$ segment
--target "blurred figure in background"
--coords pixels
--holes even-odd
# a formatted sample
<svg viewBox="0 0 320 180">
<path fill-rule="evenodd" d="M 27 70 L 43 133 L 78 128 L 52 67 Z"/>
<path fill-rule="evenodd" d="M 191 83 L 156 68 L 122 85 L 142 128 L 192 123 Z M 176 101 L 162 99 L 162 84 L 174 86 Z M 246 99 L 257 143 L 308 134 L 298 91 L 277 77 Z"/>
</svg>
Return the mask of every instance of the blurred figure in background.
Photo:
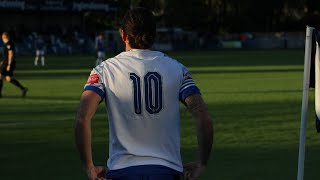
<svg viewBox="0 0 320 180">
<path fill-rule="evenodd" d="M 105 59 L 106 49 L 106 41 L 104 36 L 102 32 L 101 34 L 98 35 L 95 40 L 95 48 L 97 52 L 96 66 L 97 65 L 98 65 Z"/>
<path fill-rule="evenodd" d="M 12 79 L 13 73 L 13 72 L 16 66 L 16 62 L 15 58 L 16 54 L 15 45 L 13 41 L 11 40 L 9 35 L 8 32 L 4 32 L 2 33 L 3 51 L 3 61 L 0 62 L 0 71 L 1 69 L 0 76 L 0 99 L 2 96 L 3 79 L 4 77 L 6 81 L 11 83 L 17 87 L 21 89 L 22 93 L 22 97 L 25 97 L 28 90 L 27 88 L 21 85 L 19 81 L 13 78 Z"/>
<path fill-rule="evenodd" d="M 40 57 L 41 59 L 41 65 L 44 66 L 45 66 L 45 56 L 44 58 L 45 52 L 45 45 L 44 41 L 41 36 L 38 36 L 36 40 L 35 41 L 35 49 L 36 55 L 34 63 L 35 66 L 38 66 L 38 61 Z"/>
</svg>

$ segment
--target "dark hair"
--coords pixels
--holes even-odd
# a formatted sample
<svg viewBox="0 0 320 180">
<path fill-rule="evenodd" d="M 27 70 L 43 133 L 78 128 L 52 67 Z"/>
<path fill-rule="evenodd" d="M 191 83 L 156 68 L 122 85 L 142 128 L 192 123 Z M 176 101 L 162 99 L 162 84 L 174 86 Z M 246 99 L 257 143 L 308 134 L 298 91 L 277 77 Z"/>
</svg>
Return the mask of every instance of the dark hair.
<svg viewBox="0 0 320 180">
<path fill-rule="evenodd" d="M 9 40 L 10 38 L 10 36 L 8 32 L 3 32 L 2 35 L 5 35 Z"/>
<path fill-rule="evenodd" d="M 151 11 L 145 8 L 139 7 L 131 9 L 125 14 L 125 15 L 122 21 L 122 30 L 126 32 L 128 36 L 129 43 L 132 48 L 139 49 L 146 49 L 151 48 L 155 40 L 156 34 L 156 25 L 155 21 L 154 16 Z"/>
</svg>

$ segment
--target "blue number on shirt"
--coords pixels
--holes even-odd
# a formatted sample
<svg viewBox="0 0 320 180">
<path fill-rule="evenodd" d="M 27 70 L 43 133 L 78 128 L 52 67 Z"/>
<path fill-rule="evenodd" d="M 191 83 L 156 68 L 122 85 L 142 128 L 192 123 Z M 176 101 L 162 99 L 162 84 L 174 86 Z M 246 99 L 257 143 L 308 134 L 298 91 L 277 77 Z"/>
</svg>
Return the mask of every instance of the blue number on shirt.
<svg viewBox="0 0 320 180">
<path fill-rule="evenodd" d="M 145 99 L 146 111 L 150 113 L 151 114 L 159 113 L 161 110 L 163 105 L 162 98 L 162 80 L 160 74 L 156 72 L 149 72 L 145 75 L 144 79 L 145 93 Z M 140 77 L 134 73 L 130 73 L 130 78 L 133 82 L 134 98 L 134 105 L 135 113 L 137 114 L 141 114 L 141 86 Z"/>
<path fill-rule="evenodd" d="M 130 73 L 130 78 L 133 82 L 134 98 L 134 109 L 136 114 L 141 114 L 141 92 L 140 77 L 134 73 Z"/>
<path fill-rule="evenodd" d="M 144 79 L 145 85 L 145 99 L 146 109 L 150 114 L 159 113 L 162 108 L 162 85 L 161 76 L 156 72 L 149 72 L 145 75 Z"/>
</svg>

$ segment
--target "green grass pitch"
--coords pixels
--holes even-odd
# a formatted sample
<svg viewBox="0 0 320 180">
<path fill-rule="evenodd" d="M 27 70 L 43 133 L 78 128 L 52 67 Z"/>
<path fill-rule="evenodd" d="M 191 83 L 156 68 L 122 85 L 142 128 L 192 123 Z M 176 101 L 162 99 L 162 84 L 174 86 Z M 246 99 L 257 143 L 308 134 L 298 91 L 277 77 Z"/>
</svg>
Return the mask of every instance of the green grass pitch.
<svg viewBox="0 0 320 180">
<path fill-rule="evenodd" d="M 200 88 L 214 120 L 215 132 L 214 150 L 207 171 L 201 179 L 206 180 L 291 180 L 296 179 L 300 122 L 304 50 L 257 50 L 255 51 L 225 51 L 169 53 L 187 66 L 192 71 L 196 82 Z M 46 60 L 47 67 L 33 67 L 33 57 L 17 57 L 18 65 L 14 76 L 28 87 L 29 91 L 25 99 L 20 98 L 21 92 L 9 83 L 4 83 L 3 97 L 0 101 L 0 179 L 12 180 L 21 179 L 35 180 L 42 179 L 53 180 L 86 179 L 74 144 L 74 118 L 83 86 L 93 66 L 95 59 L 94 55 L 77 55 L 73 56 L 49 56 Z M 312 180 L 317 179 L 318 170 L 320 159 L 320 135 L 316 134 L 314 127 L 314 92 L 310 90 L 309 108 L 305 171 L 305 180 Z M 93 150 L 94 160 L 97 165 L 103 165 L 107 157 L 108 149 L 108 134 L 106 114 L 102 102 L 93 120 Z M 190 114 L 181 105 L 181 153 L 184 162 L 193 161 L 196 157 L 196 140 L 194 123 Z"/>
</svg>

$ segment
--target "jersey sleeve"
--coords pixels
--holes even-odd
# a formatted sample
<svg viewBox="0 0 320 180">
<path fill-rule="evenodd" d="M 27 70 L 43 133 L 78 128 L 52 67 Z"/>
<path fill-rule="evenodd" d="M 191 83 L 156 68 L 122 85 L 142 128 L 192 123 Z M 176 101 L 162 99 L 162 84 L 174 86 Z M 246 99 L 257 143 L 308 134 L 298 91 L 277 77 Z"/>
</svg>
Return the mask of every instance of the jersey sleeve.
<svg viewBox="0 0 320 180">
<path fill-rule="evenodd" d="M 185 99 L 189 96 L 193 95 L 194 94 L 200 94 L 200 90 L 199 89 L 192 78 L 192 74 L 191 73 L 186 67 L 182 66 L 183 74 L 183 80 L 180 89 L 179 93 L 179 97 L 180 101 L 184 103 Z"/>
<path fill-rule="evenodd" d="M 8 51 L 13 50 L 14 50 L 14 44 L 9 41 L 6 45 L 6 47 Z"/>
<path fill-rule="evenodd" d="M 102 75 L 102 67 L 100 66 L 98 66 L 92 70 L 88 79 L 84 87 L 84 91 L 90 90 L 96 93 L 103 99 L 105 98 L 105 90 Z"/>
</svg>

